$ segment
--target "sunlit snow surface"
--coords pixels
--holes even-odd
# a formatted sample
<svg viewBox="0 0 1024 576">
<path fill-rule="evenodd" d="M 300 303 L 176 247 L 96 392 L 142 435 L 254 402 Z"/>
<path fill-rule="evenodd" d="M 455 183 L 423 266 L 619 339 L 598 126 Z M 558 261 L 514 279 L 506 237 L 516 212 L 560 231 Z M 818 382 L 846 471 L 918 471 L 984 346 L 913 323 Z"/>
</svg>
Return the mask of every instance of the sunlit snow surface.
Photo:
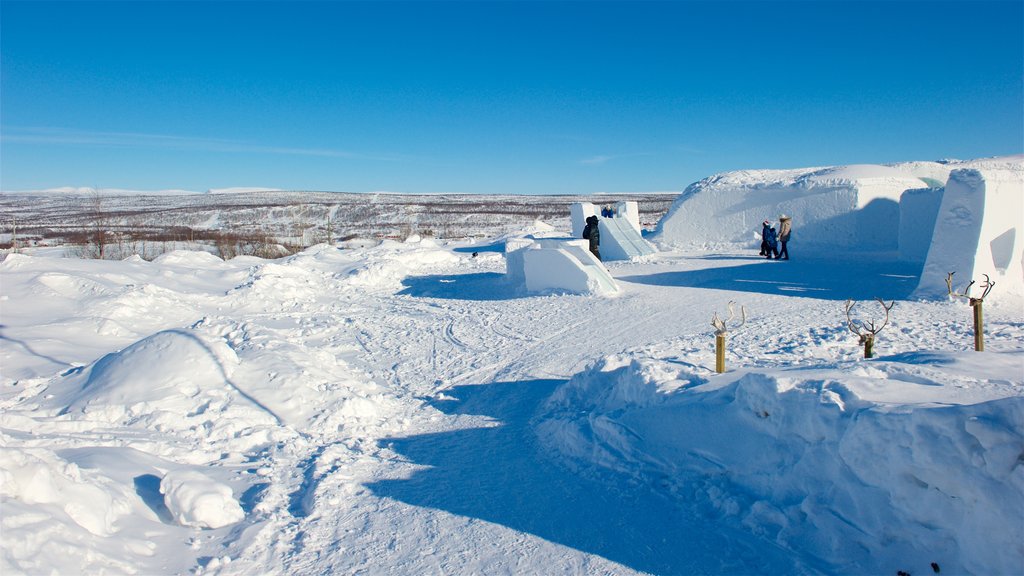
<svg viewBox="0 0 1024 576">
<path fill-rule="evenodd" d="M 225 262 L 201 252 L 173 252 L 155 260 L 93 261 L 10 254 L 0 265 L 0 484 L 1 573 L 430 574 L 677 573 L 930 573 L 932 561 L 945 573 L 1010 574 L 1024 571 L 1024 435 L 1024 314 L 1019 300 L 986 303 L 986 353 L 974 352 L 970 308 L 965 301 L 910 301 L 921 267 L 857 256 L 805 259 L 794 243 L 790 262 L 767 262 L 749 253 L 669 253 L 608 265 L 622 291 L 613 297 L 527 293 L 506 282 L 502 242 L 452 243 L 418 240 L 367 246 L 317 246 L 280 261 L 240 258 Z M 889 326 L 879 335 L 871 361 L 845 325 L 844 300 L 855 298 L 859 315 L 881 319 L 876 297 L 896 300 Z M 728 373 L 715 375 L 711 316 L 734 301 L 746 307 L 747 323 L 728 332 Z"/>
</svg>

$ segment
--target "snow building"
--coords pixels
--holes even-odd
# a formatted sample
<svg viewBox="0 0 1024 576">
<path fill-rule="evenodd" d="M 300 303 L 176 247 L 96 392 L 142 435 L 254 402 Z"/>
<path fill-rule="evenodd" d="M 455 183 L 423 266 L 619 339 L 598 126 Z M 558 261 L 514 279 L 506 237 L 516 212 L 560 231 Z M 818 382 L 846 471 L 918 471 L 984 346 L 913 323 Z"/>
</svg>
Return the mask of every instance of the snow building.
<svg viewBox="0 0 1024 576">
<path fill-rule="evenodd" d="M 668 248 L 698 250 L 757 249 L 763 220 L 769 220 L 776 228 L 783 213 L 793 218 L 793 233 L 789 245 L 794 254 L 829 257 L 852 252 L 873 254 L 925 265 L 917 295 L 927 297 L 946 295 L 945 276 L 956 269 L 958 278 L 987 273 L 1010 293 L 1024 291 L 1021 247 L 1024 231 L 1024 155 L 967 161 L 911 162 L 886 165 L 862 165 L 784 170 L 746 170 L 715 175 L 688 186 L 659 223 L 652 237 L 655 244 Z"/>
<path fill-rule="evenodd" d="M 569 238 L 519 238 L 506 240 L 506 278 L 515 285 L 524 287 L 529 292 L 535 293 L 552 292 L 565 292 L 583 294 L 613 294 L 619 291 L 618 286 L 605 267 L 589 250 L 589 241 Z"/>
<path fill-rule="evenodd" d="M 586 222 L 586 218 L 592 215 L 598 216 L 600 236 L 600 252 L 603 260 L 609 261 L 624 260 L 655 253 L 654 247 L 642 238 L 638 205 L 636 201 L 622 201 L 612 206 L 612 213 L 603 215 L 592 203 L 575 203 L 570 206 L 570 215 L 573 238 L 581 238 Z"/>
<path fill-rule="evenodd" d="M 907 190 L 928 188 L 929 184 L 911 171 L 900 167 L 876 165 L 851 166 L 789 170 L 766 170 L 733 172 L 716 175 L 691 185 L 682 193 L 656 228 L 653 238 L 655 243 L 678 248 L 755 247 L 759 245 L 762 222 L 768 219 L 777 229 L 780 215 L 785 214 L 793 218 L 792 247 L 800 253 L 834 253 L 837 249 L 876 252 L 898 250 L 900 225 L 899 197 Z"/>
</svg>

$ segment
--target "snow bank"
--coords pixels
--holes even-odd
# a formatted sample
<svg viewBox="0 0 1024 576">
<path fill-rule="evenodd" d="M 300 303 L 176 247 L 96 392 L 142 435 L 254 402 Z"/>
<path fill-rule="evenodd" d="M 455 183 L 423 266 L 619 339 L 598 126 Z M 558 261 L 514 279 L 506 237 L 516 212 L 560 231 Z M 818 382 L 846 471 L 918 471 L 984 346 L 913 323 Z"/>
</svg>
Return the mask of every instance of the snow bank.
<svg viewBox="0 0 1024 576">
<path fill-rule="evenodd" d="M 245 515 L 240 505 L 233 497 L 231 488 L 208 478 L 201 473 L 193 470 L 182 469 L 169 472 L 164 476 L 160 484 L 160 491 L 164 496 L 165 505 L 178 523 L 185 526 L 216 529 L 235 523 L 243 519 Z"/>
<path fill-rule="evenodd" d="M 1017 574 L 1024 565 L 1024 469 L 1020 462 L 1024 408 L 1021 354 L 933 353 L 908 354 L 883 361 L 855 362 L 832 367 L 783 369 L 715 375 L 673 362 L 642 357 L 608 357 L 555 392 L 539 425 L 539 435 L 554 449 L 581 461 L 619 470 L 653 482 L 667 482 L 675 495 L 688 495 L 698 509 L 762 535 L 787 548 L 816 557 L 825 572 L 864 573 L 926 572 L 934 561 L 947 573 Z"/>
</svg>

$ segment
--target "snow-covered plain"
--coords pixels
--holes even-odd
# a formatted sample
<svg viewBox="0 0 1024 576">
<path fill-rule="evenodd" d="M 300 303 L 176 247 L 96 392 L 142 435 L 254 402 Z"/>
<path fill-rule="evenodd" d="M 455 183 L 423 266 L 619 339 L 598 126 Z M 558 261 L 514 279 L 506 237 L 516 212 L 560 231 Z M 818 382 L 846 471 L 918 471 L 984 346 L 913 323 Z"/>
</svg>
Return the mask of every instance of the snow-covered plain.
<svg viewBox="0 0 1024 576">
<path fill-rule="evenodd" d="M 931 573 L 1019 574 L 1024 571 L 1024 313 L 1019 297 L 986 302 L 986 352 L 974 352 L 970 306 L 963 300 L 911 300 L 923 266 L 851 251 L 805 257 L 794 243 L 789 262 L 764 261 L 752 250 L 675 250 L 607 266 L 621 289 L 615 296 L 529 294 L 505 278 L 504 238 L 443 242 L 413 237 L 407 241 L 318 245 L 280 261 L 241 257 L 226 262 L 203 252 L 173 251 L 154 260 L 97 261 L 10 254 L 0 265 L 0 543 L 0 573 L 392 574 L 657 574 Z M 881 318 L 877 297 L 897 302 L 869 361 L 846 324 L 843 302 L 852 297 L 864 319 Z M 716 375 L 711 317 L 733 301 L 746 307 L 747 323 L 730 322 L 728 372 Z"/>
</svg>

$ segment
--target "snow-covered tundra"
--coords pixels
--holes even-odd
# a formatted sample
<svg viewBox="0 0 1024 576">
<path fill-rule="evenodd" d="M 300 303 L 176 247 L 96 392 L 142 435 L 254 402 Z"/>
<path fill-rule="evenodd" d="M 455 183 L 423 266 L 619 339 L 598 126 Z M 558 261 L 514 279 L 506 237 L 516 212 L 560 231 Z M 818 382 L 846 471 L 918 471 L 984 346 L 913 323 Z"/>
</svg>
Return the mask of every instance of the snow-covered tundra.
<svg viewBox="0 0 1024 576">
<path fill-rule="evenodd" d="M 967 301 L 915 297 L 928 258 L 902 259 L 881 239 L 812 248 L 811 206 L 798 212 L 800 184 L 778 185 L 777 173 L 743 176 L 745 200 L 707 207 L 708 227 L 678 225 L 682 213 L 704 209 L 693 186 L 661 226 L 661 254 L 606 265 L 620 289 L 612 296 L 528 292 L 505 275 L 504 236 L 483 242 L 422 240 L 314 247 L 280 261 L 241 257 L 226 262 L 202 252 L 171 252 L 154 260 L 92 261 L 10 253 L 0 265 L 0 569 L 4 574 L 79 573 L 200 574 L 449 574 L 932 573 L 1016 574 L 1024 571 L 1024 314 L 1021 300 L 999 280 L 986 307 L 986 352 L 975 352 Z M 790 262 L 758 259 L 754 226 L 777 212 L 784 196 L 796 224 Z M 883 321 L 876 297 L 896 302 L 868 360 L 848 324 L 844 300 L 857 300 L 852 319 Z M 732 300 L 747 313 L 728 322 L 728 372 L 715 373 L 712 315 L 724 316 Z M 978 216 L 959 210 L 965 230 L 979 229 Z M 738 216 L 744 206 L 758 215 L 748 223 Z M 940 221 L 943 201 L 925 218 Z M 699 186 L 739 177 L 724 174 Z M 945 187 L 940 173 L 926 182 Z"/>
</svg>

